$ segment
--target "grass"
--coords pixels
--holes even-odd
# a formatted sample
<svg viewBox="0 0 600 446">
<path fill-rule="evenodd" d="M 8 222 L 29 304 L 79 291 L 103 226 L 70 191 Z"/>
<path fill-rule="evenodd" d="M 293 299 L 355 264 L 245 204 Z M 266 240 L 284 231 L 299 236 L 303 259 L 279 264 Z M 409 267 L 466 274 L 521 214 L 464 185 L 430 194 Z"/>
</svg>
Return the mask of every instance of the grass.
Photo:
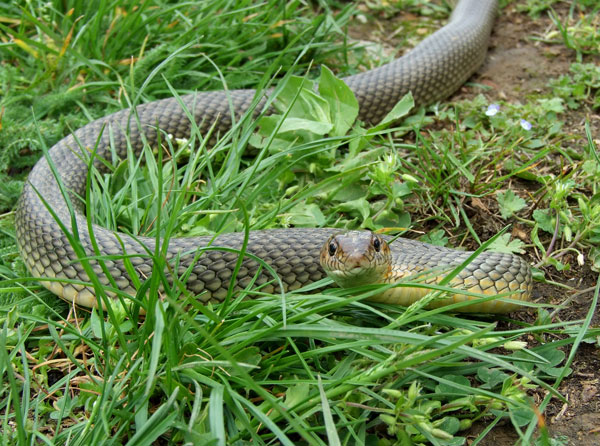
<svg viewBox="0 0 600 446">
<path fill-rule="evenodd" d="M 552 306 L 536 305 L 527 319 L 458 317 L 442 310 L 408 309 L 365 302 L 373 290 L 302 290 L 281 296 L 252 291 L 253 300 L 235 296 L 222 306 L 202 306 L 176 288 L 139 299 L 148 312 L 144 319 L 133 309 L 116 305 L 109 312 L 77 310 L 58 300 L 29 277 L 16 250 L 12 210 L 30 166 L 63 135 L 93 119 L 136 103 L 205 89 L 265 87 L 273 83 L 294 99 L 298 90 L 290 73 L 318 77 L 313 67 L 325 64 L 346 75 L 371 65 L 370 52 L 352 46 L 343 33 L 355 16 L 351 9 L 324 3 L 310 10 L 302 2 L 210 2 L 177 4 L 72 0 L 60 5 L 36 1 L 0 6 L 1 153 L 0 216 L 0 409 L 2 444 L 311 444 L 411 444 L 460 445 L 473 422 L 486 426 L 477 443 L 501 420 L 507 418 L 524 444 L 557 444 L 540 417 L 552 398 L 565 401 L 558 391 L 583 342 L 593 343 L 600 333 L 591 323 L 599 292 L 597 283 L 588 310 L 575 319 L 557 319 Z M 551 82 L 547 91 L 519 104 L 504 101 L 495 115 L 485 114 L 491 102 L 484 97 L 415 111 L 396 126 L 369 128 L 324 112 L 322 100 L 310 112 L 290 111 L 303 125 L 301 132 L 273 132 L 283 118 L 242 121 L 208 152 L 199 134 L 186 141 L 169 141 L 169 151 L 157 163 L 151 148 L 144 149 L 144 164 L 115 161 L 112 176 L 96 175 L 89 190 L 89 205 L 98 224 L 146 235 L 180 236 L 285 226 L 328 226 L 394 230 L 438 244 L 475 248 L 489 237 L 472 206 L 484 206 L 497 232 L 509 224 L 515 229 L 495 239 L 494 248 L 524 254 L 535 263 L 538 282 L 550 282 L 568 269 L 597 271 L 600 266 L 600 204 L 598 197 L 600 162 L 591 122 L 576 130 L 565 123 L 569 112 L 585 113 L 598 108 L 598 69 L 583 59 L 599 45 L 590 44 L 593 7 L 540 39 L 583 48 L 569 72 Z M 390 5 L 363 9 L 360 15 L 396 14 Z M 158 277 L 146 286 L 158 288 Z"/>
</svg>

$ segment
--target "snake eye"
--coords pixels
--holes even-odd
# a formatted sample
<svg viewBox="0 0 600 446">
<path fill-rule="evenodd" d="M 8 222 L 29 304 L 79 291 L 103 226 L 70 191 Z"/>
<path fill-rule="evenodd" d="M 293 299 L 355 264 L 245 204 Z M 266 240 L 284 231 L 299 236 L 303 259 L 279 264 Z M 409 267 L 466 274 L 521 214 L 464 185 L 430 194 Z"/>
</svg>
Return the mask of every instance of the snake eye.
<svg viewBox="0 0 600 446">
<path fill-rule="evenodd" d="M 381 243 L 379 239 L 380 238 L 375 238 L 373 242 L 373 246 L 376 252 L 380 252 L 381 247 Z"/>
<path fill-rule="evenodd" d="M 328 250 L 329 255 L 332 257 L 335 255 L 337 249 L 337 245 L 333 241 L 329 243 Z"/>
</svg>

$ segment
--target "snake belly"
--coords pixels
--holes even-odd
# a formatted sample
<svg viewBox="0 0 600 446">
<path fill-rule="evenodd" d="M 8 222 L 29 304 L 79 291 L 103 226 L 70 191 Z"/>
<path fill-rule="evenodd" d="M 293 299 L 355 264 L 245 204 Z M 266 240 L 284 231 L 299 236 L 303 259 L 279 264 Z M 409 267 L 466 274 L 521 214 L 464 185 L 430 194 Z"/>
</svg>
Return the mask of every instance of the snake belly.
<svg viewBox="0 0 600 446">
<path fill-rule="evenodd" d="M 102 172 L 106 171 L 98 159 L 111 159 L 115 152 L 120 158 L 127 157 L 128 143 L 138 157 L 145 142 L 156 146 L 157 127 L 176 138 L 187 138 L 190 134 L 190 121 L 176 99 L 169 98 L 137 106 L 135 112 L 124 110 L 91 122 L 60 141 L 49 150 L 49 155 L 72 205 L 74 220 L 64 195 L 46 158 L 41 158 L 31 171 L 16 208 L 15 222 L 18 247 L 28 269 L 49 290 L 61 297 L 88 308 L 99 305 L 93 286 L 73 282 L 91 282 L 80 258 L 86 256 L 89 268 L 103 286 L 136 295 L 136 280 L 144 280 L 152 273 L 153 263 L 148 253 L 155 251 L 156 239 L 130 236 L 92 224 L 92 239 L 84 213 L 84 206 L 76 196 L 84 196 L 88 167 L 89 150 L 96 149 L 94 166 Z M 462 0 L 456 7 L 448 24 L 422 42 L 406 55 L 379 68 L 344 79 L 356 95 L 360 105 L 359 120 L 376 122 L 386 115 L 402 96 L 411 90 L 417 104 L 430 103 L 444 98 L 456 90 L 482 63 L 496 12 L 496 0 Z M 326 276 L 319 263 L 319 248 L 336 229 L 283 229 L 250 232 L 246 252 L 267 262 L 281 280 L 277 282 L 265 268 L 261 268 L 255 259 L 245 257 L 236 279 L 235 289 L 240 289 L 254 283 L 267 292 L 280 290 L 294 290 Z M 238 254 L 217 247 L 241 249 L 244 234 L 232 233 L 211 237 L 170 239 L 166 255 L 176 275 L 185 275 L 185 287 L 203 302 L 221 302 L 227 294 Z M 255 95 L 255 90 L 201 92 L 181 98 L 203 133 L 214 124 L 217 131 L 225 131 L 231 126 L 230 103 L 238 117 L 248 110 Z M 485 253 L 471 264 L 473 270 L 462 278 L 464 287 L 478 286 L 482 291 L 495 287 L 502 291 L 498 278 L 511 269 L 519 272 L 519 289 L 530 289 L 530 276 L 523 269 L 524 262 L 514 255 L 502 262 Z M 393 245 L 397 272 L 408 268 L 406 274 L 441 264 L 428 245 L 400 238 Z M 63 229 L 76 235 L 83 250 L 77 254 Z M 442 249 L 452 266 L 464 253 Z M 387 300 L 405 304 L 415 300 L 408 295 Z M 411 259 L 406 256 L 405 246 L 410 246 Z M 130 278 L 131 267 L 138 277 Z M 257 108 L 257 114 L 265 102 L 264 98 Z"/>
</svg>

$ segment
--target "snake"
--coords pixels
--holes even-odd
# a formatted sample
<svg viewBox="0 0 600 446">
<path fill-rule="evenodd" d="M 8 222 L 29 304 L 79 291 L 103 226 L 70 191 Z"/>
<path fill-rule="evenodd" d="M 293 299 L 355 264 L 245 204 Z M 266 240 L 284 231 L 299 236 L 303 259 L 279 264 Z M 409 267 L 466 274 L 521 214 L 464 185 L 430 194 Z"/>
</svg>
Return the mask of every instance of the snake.
<svg viewBox="0 0 600 446">
<path fill-rule="evenodd" d="M 139 156 L 144 144 L 156 146 L 162 132 L 177 138 L 188 138 L 194 125 L 204 134 L 210 130 L 223 133 L 252 106 L 256 90 L 241 90 L 197 92 L 177 99 L 167 98 L 139 105 L 134 109 L 125 109 L 93 121 L 60 140 L 34 166 L 25 183 L 15 211 L 15 225 L 18 248 L 27 269 L 43 286 L 59 297 L 84 307 L 105 306 L 105 300 L 99 300 L 99 285 L 110 299 L 122 294 L 136 296 L 141 286 L 157 269 L 152 254 L 163 241 L 153 237 L 136 237 L 87 222 L 84 199 L 90 164 L 101 172 L 107 172 L 105 161 L 116 157 Z M 529 266 L 520 256 L 484 251 L 460 269 L 472 253 L 428 244 L 407 238 L 392 239 L 369 231 L 343 232 L 335 228 L 283 228 L 187 238 L 170 238 L 163 253 L 170 284 L 184 285 L 185 290 L 203 303 L 221 303 L 233 293 L 257 294 L 294 291 L 330 276 L 342 287 L 372 283 L 392 284 L 412 280 L 438 285 L 450 270 L 458 270 L 447 284 L 458 291 L 434 305 L 474 299 L 473 294 L 510 296 L 510 299 L 491 299 L 461 307 L 463 311 L 493 313 L 510 312 L 530 298 L 532 283 Z M 406 54 L 380 67 L 343 78 L 358 100 L 360 121 L 378 123 L 406 93 L 411 92 L 417 106 L 442 100 L 457 90 L 480 66 L 486 56 L 489 38 L 497 10 L 496 0 L 461 0 L 456 6 L 447 24 L 422 41 Z M 410 305 L 428 293 L 427 287 L 391 286 L 371 299 L 389 304 Z M 253 113 L 258 114 L 268 101 L 266 92 Z M 193 123 L 185 110 L 193 114 Z"/>
</svg>

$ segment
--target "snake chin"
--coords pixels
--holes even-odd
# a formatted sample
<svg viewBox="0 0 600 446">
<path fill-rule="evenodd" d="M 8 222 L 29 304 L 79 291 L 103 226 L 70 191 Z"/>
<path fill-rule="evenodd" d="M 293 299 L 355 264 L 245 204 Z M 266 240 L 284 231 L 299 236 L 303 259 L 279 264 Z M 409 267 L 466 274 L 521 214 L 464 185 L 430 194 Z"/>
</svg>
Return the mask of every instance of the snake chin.
<svg viewBox="0 0 600 446">
<path fill-rule="evenodd" d="M 384 270 L 376 268 L 370 268 L 356 267 L 351 269 L 333 270 L 326 271 L 329 277 L 339 286 L 343 288 L 347 288 L 366 285 L 377 284 L 381 284 L 385 283 L 384 277 L 385 273 Z"/>
</svg>

